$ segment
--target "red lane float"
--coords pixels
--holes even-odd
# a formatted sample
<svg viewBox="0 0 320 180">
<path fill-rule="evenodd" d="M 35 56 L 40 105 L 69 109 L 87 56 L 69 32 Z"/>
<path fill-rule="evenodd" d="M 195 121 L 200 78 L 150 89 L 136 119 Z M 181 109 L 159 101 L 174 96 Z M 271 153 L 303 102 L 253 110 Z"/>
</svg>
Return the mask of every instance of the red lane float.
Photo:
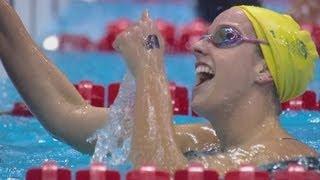
<svg viewBox="0 0 320 180">
<path fill-rule="evenodd" d="M 104 86 L 100 85 L 94 84 L 90 81 L 82 81 L 79 83 L 74 85 L 80 94 L 87 102 L 93 106 L 98 107 L 104 107 L 105 103 L 105 90 Z M 32 115 L 26 104 L 22 102 L 17 102 L 19 103 L 15 103 L 13 108 L 10 112 L 5 114 L 11 114 L 9 115 L 16 116 L 31 117 Z"/>
<path fill-rule="evenodd" d="M 103 164 L 97 163 L 93 163 L 90 167 L 89 169 L 80 170 L 76 172 L 76 180 L 120 180 L 120 176 L 119 172 L 111 170 L 108 170 Z"/>
<path fill-rule="evenodd" d="M 98 44 L 98 50 L 103 51 L 110 51 L 114 50 L 112 46 L 113 43 L 117 35 L 119 34 L 127 28 L 132 23 L 130 20 L 126 19 L 120 19 L 115 21 L 114 21 L 107 25 L 105 34 Z"/>
<path fill-rule="evenodd" d="M 200 39 L 200 37 L 206 33 L 207 33 L 208 28 L 208 24 L 205 22 L 199 19 L 195 20 L 189 24 L 186 25 L 179 31 L 182 32 L 179 36 L 178 40 L 177 41 L 177 47 L 178 51 L 182 52 L 186 52 L 189 51 L 192 44 Z"/>
<path fill-rule="evenodd" d="M 187 88 L 182 86 L 178 86 L 173 82 L 171 82 L 169 88 L 171 93 L 172 99 L 173 111 L 175 115 L 189 115 L 189 107 L 188 92 Z"/>
<path fill-rule="evenodd" d="M 107 95 L 107 107 L 110 107 L 114 102 L 118 94 L 120 87 L 120 83 L 113 83 L 109 85 L 107 89 L 108 89 L 107 92 L 108 90 Z"/>
<path fill-rule="evenodd" d="M 105 90 L 104 86 L 100 85 L 93 84 L 91 81 L 82 81 L 78 84 L 74 85 L 80 94 L 87 102 L 93 106 L 98 107 L 104 107 L 105 103 Z"/>
<path fill-rule="evenodd" d="M 310 171 L 306 170 L 302 167 L 298 165 L 289 165 L 289 167 L 285 170 L 281 170 L 277 171 L 273 174 L 274 180 L 319 180 L 320 178 L 320 173 L 316 171 Z"/>
<path fill-rule="evenodd" d="M 25 103 L 21 102 L 16 102 L 18 103 L 15 103 L 13 108 L 8 114 L 12 115 L 13 116 L 31 117 L 33 116 L 32 114 Z"/>
<path fill-rule="evenodd" d="M 209 170 L 205 169 L 200 165 L 192 165 L 187 168 L 188 169 L 183 170 L 179 170 L 175 172 L 174 177 L 175 180 L 218 180 L 219 178 L 219 176 L 217 172 L 213 170 Z"/>
<path fill-rule="evenodd" d="M 27 171 L 26 176 L 26 180 L 71 180 L 71 171 L 68 169 L 63 168 L 59 168 L 54 162 L 46 162 L 39 168 L 34 168 Z"/>
<path fill-rule="evenodd" d="M 176 34 L 175 26 L 173 24 L 163 20 L 160 19 L 156 21 L 157 29 L 158 27 L 159 31 L 163 37 L 166 44 L 165 47 L 166 47 L 166 51 L 171 53 L 175 51 L 175 32 Z"/>
<path fill-rule="evenodd" d="M 281 104 L 282 110 L 304 110 L 302 109 L 309 110 L 318 110 L 319 108 L 319 104 L 318 106 L 317 100 L 316 93 L 312 91 L 306 91 L 304 94 L 292 100 L 285 102 Z"/>
<path fill-rule="evenodd" d="M 253 166 L 244 166 L 240 168 L 239 169 L 239 170 L 230 171 L 226 174 L 224 179 L 227 180 L 269 180 L 269 175 L 266 171 L 262 171 L 258 170 Z"/>
<path fill-rule="evenodd" d="M 160 171 L 155 168 L 156 167 L 150 166 L 144 166 L 140 168 L 141 169 L 131 171 L 127 174 L 126 179 L 127 180 L 170 180 L 170 176 L 168 172 Z"/>
<path fill-rule="evenodd" d="M 189 109 L 188 92 L 187 88 L 179 86 L 178 86 L 174 83 L 170 83 L 170 84 L 169 88 L 171 93 L 172 99 L 173 110 L 174 114 L 179 115 L 188 115 L 189 113 Z M 120 85 L 119 83 L 113 83 L 108 86 L 108 98 L 107 96 L 108 104 L 108 108 L 113 103 L 118 94 L 119 89 Z"/>
<path fill-rule="evenodd" d="M 59 44 L 58 46 L 59 50 L 64 51 L 91 51 L 95 49 L 95 46 L 88 37 L 87 37 L 83 35 L 62 34 L 58 36 L 58 40 Z"/>
</svg>

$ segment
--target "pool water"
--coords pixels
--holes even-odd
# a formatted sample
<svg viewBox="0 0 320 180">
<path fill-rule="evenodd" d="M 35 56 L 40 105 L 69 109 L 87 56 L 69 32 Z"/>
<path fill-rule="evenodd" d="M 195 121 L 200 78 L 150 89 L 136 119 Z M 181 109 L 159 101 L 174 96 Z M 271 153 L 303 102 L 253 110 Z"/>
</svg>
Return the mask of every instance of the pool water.
<svg viewBox="0 0 320 180">
<path fill-rule="evenodd" d="M 60 165 L 76 170 L 87 166 L 90 161 L 90 156 L 82 154 L 74 150 L 67 145 L 53 138 L 40 124 L 35 118 L 26 118 L 6 116 L 0 116 L 0 179 L 23 179 L 25 173 L 28 168 L 38 166 L 45 160 L 55 160 Z M 108 6 L 99 4 L 93 4 L 89 6 L 83 3 L 73 3 L 69 8 L 83 13 L 72 14 L 68 13 L 68 9 L 57 21 L 51 22 L 38 39 L 39 44 L 48 34 L 63 32 L 80 33 L 86 33 L 93 39 L 97 39 L 101 37 L 103 33 L 103 28 L 106 22 L 125 16 L 129 18 L 138 17 L 142 9 L 149 8 L 152 13 L 153 17 L 160 17 L 170 20 L 174 23 L 179 24 L 183 24 L 189 21 L 193 18 L 192 7 L 183 4 L 175 5 L 170 5 L 166 4 L 154 6 L 149 4 L 141 6 L 132 7 L 132 11 L 126 11 L 126 14 L 118 9 L 123 8 L 124 4 L 116 4 Z M 107 85 L 113 82 L 119 82 L 122 78 L 126 71 L 125 65 L 118 54 L 108 53 L 86 53 L 74 52 L 70 53 L 52 52 L 46 52 L 47 55 L 72 82 L 76 83 L 82 80 L 90 80 L 97 84 Z M 320 152 L 320 112 L 305 111 L 293 112 L 284 112 L 281 116 L 281 125 L 291 134 L 298 139 Z M 188 88 L 190 93 L 195 80 L 194 71 L 194 60 L 193 56 L 187 54 L 183 55 L 166 55 L 165 61 L 166 69 L 169 80 Z M 0 110 L 6 110 L 10 109 L 13 103 L 21 100 L 21 98 L 6 75 L 0 68 Z M 173 121 L 177 124 L 204 122 L 205 120 L 188 116 L 176 116 Z M 316 75 L 316 80 L 309 86 L 319 94 L 320 86 L 320 77 Z M 119 169 L 123 171 L 129 168 L 125 165 Z M 169 12 L 175 12 L 169 15 L 165 15 L 164 11 Z M 320 69 L 318 65 L 316 74 L 320 74 Z"/>
</svg>

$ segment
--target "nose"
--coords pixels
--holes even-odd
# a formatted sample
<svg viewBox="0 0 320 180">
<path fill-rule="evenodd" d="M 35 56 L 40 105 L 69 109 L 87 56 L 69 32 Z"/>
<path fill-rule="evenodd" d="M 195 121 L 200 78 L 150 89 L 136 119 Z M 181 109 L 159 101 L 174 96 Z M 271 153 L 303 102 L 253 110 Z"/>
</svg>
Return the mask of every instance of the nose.
<svg viewBox="0 0 320 180">
<path fill-rule="evenodd" d="M 203 45 L 203 40 L 200 40 L 192 44 L 191 49 L 191 50 L 196 57 L 202 56 L 206 56 L 207 55 L 204 44 Z"/>
</svg>

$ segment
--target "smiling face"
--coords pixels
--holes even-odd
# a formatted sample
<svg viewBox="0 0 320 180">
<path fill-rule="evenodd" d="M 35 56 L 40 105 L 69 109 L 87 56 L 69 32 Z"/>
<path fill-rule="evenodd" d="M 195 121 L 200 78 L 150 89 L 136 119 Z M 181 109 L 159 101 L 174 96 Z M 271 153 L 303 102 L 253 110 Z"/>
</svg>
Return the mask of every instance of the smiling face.
<svg viewBox="0 0 320 180">
<path fill-rule="evenodd" d="M 196 57 L 196 72 L 197 80 L 196 85 L 193 90 L 192 101 L 192 107 L 195 112 L 204 117 L 209 118 L 212 114 L 213 110 L 228 107 L 248 92 L 256 82 L 258 72 L 257 71 L 257 64 L 262 62 L 257 49 L 257 44 L 244 42 L 239 44 L 235 43 L 234 46 L 228 47 L 219 47 L 207 38 L 196 42 L 193 46 L 193 51 Z M 223 36 L 233 39 L 232 35 L 228 33 L 232 28 L 238 32 L 244 37 L 251 39 L 256 39 L 255 33 L 251 23 L 244 13 L 240 8 L 233 7 L 218 16 L 209 28 L 208 34 L 212 34 L 215 35 L 215 42 L 219 42 Z"/>
</svg>

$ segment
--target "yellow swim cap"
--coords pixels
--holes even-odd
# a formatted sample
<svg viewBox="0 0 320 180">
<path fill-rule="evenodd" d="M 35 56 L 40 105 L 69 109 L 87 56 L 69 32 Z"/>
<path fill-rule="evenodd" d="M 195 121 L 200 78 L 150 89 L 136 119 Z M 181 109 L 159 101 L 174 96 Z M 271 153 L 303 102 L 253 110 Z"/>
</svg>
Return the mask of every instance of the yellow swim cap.
<svg viewBox="0 0 320 180">
<path fill-rule="evenodd" d="M 301 30 L 300 26 L 289 16 L 285 15 L 263 8 L 251 6 L 239 6 L 245 13 L 251 22 L 256 33 L 258 39 L 260 39 L 268 41 L 269 45 L 264 44 L 260 44 L 261 49 L 265 60 L 275 83 L 279 97 L 281 102 L 285 102 L 302 94 L 306 89 L 309 83 L 313 78 L 315 62 L 317 60 L 318 56 L 314 42 L 313 42 L 309 32 Z"/>
</svg>

